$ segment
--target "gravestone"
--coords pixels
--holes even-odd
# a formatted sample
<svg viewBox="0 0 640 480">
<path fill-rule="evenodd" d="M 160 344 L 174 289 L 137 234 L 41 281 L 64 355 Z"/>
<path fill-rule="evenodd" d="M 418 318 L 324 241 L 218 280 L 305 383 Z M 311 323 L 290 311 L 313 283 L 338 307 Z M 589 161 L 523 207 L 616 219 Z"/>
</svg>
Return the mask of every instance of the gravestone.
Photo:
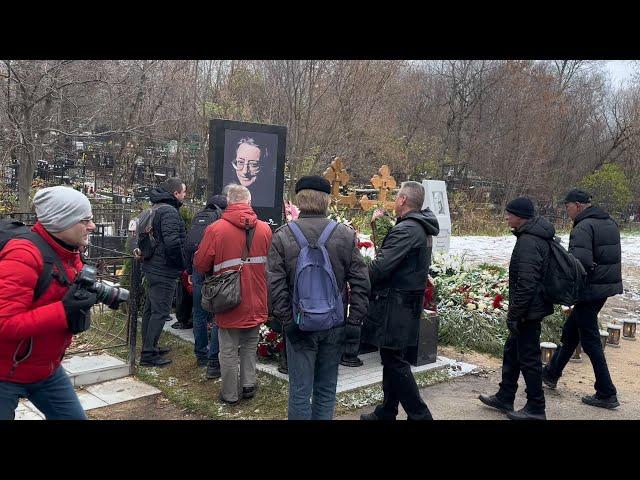
<svg viewBox="0 0 640 480">
<path fill-rule="evenodd" d="M 438 236 L 434 238 L 433 251 L 448 252 L 450 247 L 451 229 L 451 221 L 446 186 L 446 182 L 438 180 L 423 180 L 422 184 L 425 190 L 425 199 L 422 208 L 429 207 L 437 217 L 440 229 Z"/>
</svg>

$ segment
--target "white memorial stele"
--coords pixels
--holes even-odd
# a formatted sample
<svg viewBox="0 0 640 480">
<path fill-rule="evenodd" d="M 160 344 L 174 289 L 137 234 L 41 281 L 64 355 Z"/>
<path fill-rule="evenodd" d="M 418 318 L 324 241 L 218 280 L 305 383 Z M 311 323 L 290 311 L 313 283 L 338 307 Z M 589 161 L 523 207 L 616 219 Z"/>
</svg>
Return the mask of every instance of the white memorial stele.
<svg viewBox="0 0 640 480">
<path fill-rule="evenodd" d="M 425 190 L 425 199 L 422 208 L 429 207 L 437 217 L 439 223 L 440 231 L 439 235 L 434 238 L 433 251 L 448 252 L 450 247 L 451 229 L 451 220 L 445 181 L 438 180 L 423 180 L 422 184 Z"/>
</svg>

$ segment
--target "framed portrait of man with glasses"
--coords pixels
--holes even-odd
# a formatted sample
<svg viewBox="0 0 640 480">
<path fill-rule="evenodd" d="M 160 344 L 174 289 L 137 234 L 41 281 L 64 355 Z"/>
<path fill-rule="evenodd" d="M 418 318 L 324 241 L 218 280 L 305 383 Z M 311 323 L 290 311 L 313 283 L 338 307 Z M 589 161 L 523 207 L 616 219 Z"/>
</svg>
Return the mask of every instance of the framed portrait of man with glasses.
<svg viewBox="0 0 640 480">
<path fill-rule="evenodd" d="M 215 119 L 210 122 L 210 139 L 208 181 L 208 195 L 219 194 L 224 186 L 233 183 L 247 187 L 251 193 L 251 205 L 260 219 L 268 222 L 275 226 L 282 224 L 282 218 L 286 140 L 286 126 L 281 126 Z"/>
</svg>

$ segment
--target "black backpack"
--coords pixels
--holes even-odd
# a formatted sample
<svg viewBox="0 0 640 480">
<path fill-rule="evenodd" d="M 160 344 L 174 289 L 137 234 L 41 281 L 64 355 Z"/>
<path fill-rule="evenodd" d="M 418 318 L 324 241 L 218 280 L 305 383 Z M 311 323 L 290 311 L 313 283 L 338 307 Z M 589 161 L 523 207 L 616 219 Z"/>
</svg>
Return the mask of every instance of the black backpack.
<svg viewBox="0 0 640 480">
<path fill-rule="evenodd" d="M 543 289 L 546 298 L 555 304 L 570 306 L 575 304 L 583 290 L 586 283 L 587 273 L 581 262 L 570 253 L 561 245 L 559 237 L 554 237 L 553 241 L 549 241 L 550 249 L 547 269 L 545 273 Z"/>
<path fill-rule="evenodd" d="M 0 252 L 11 239 L 19 238 L 31 241 L 39 250 L 42 256 L 44 264 L 43 270 L 36 284 L 34 291 L 34 301 L 38 299 L 48 288 L 53 278 L 63 285 L 71 285 L 61 261 L 59 257 L 48 243 L 38 234 L 21 222 L 12 220 L 0 220 Z"/>
<path fill-rule="evenodd" d="M 197 213 L 192 219 L 190 228 L 185 241 L 185 251 L 195 251 L 202 239 L 205 231 L 208 226 L 215 221 L 221 218 L 222 211 L 216 204 L 214 209 L 210 209 L 208 208 Z"/>
</svg>

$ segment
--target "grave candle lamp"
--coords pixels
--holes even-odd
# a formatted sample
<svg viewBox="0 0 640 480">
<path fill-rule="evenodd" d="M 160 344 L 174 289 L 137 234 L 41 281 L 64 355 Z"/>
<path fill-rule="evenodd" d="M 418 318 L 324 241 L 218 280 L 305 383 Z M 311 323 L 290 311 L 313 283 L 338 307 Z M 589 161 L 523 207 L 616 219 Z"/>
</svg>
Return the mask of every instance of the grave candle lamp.
<svg viewBox="0 0 640 480">
<path fill-rule="evenodd" d="M 615 347 L 619 347 L 620 334 L 622 327 L 618 325 L 608 324 L 607 329 L 609 336 L 607 340 L 607 343 Z"/>
<path fill-rule="evenodd" d="M 623 322 L 623 338 L 627 340 L 636 340 L 635 336 L 636 330 L 637 320 L 625 319 Z"/>
<path fill-rule="evenodd" d="M 578 343 L 573 355 L 570 359 L 571 361 L 576 362 L 582 362 L 581 353 L 581 345 L 582 344 Z"/>
<path fill-rule="evenodd" d="M 556 344 L 552 342 L 540 342 L 541 354 L 541 359 L 543 364 L 548 365 L 553 355 L 557 348 Z"/>
<path fill-rule="evenodd" d="M 606 345 L 608 342 L 609 333 L 607 331 L 601 330 L 600 331 L 600 338 L 603 350 L 605 349 Z"/>
</svg>

